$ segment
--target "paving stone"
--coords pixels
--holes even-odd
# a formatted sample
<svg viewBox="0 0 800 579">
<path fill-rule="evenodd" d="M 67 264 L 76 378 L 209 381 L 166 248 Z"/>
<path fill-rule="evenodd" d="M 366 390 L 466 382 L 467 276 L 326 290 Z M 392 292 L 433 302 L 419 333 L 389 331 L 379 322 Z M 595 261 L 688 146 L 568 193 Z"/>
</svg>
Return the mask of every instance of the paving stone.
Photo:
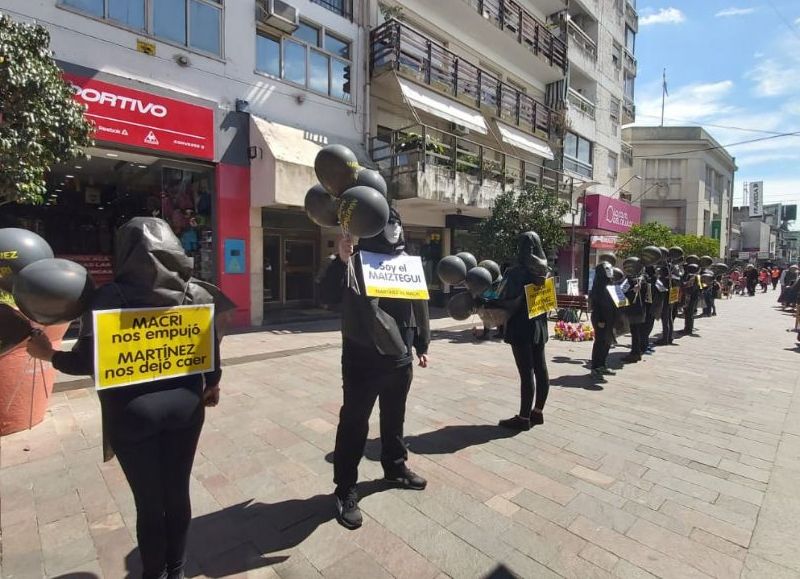
<svg viewBox="0 0 800 579">
<path fill-rule="evenodd" d="M 717 536 L 744 547 L 749 547 L 751 536 L 751 531 L 736 526 L 724 521 L 720 520 L 701 512 L 696 511 L 668 500 L 662 507 L 660 512 L 675 519 L 681 520 L 688 525 L 702 529 Z"/>
</svg>

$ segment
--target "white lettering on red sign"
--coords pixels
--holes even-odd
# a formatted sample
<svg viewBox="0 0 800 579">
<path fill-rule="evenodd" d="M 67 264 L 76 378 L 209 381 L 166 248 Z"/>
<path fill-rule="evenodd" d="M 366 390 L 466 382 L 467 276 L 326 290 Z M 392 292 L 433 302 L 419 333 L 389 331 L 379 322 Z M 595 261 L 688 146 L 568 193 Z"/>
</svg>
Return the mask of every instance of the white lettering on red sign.
<svg viewBox="0 0 800 579">
<path fill-rule="evenodd" d="M 151 115 L 158 118 L 162 118 L 166 117 L 168 113 L 168 109 L 163 105 L 150 102 L 143 102 L 138 99 L 127 97 L 104 91 L 99 91 L 93 88 L 83 88 L 73 84 L 74 93 L 87 103 L 92 103 L 105 104 L 114 108 Z"/>
<path fill-rule="evenodd" d="M 627 212 L 622 210 L 616 209 L 613 206 L 609 205 L 606 211 L 606 221 L 609 223 L 620 226 L 630 228 L 633 224 Z"/>
</svg>

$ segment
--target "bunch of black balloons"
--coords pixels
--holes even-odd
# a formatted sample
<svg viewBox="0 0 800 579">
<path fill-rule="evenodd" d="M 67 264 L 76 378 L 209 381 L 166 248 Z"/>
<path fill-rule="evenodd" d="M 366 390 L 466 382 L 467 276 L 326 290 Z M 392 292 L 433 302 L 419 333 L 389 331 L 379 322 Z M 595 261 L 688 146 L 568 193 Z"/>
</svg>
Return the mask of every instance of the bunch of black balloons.
<svg viewBox="0 0 800 579">
<path fill-rule="evenodd" d="M 469 252 L 462 252 L 457 254 L 444 257 L 437 266 L 437 274 L 442 282 L 454 286 L 465 284 L 468 291 L 455 294 L 449 301 L 447 305 L 448 312 L 452 318 L 462 321 L 467 319 L 477 311 L 477 299 L 481 296 L 502 278 L 500 266 L 492 260 L 484 260 L 478 263 L 475 257 Z"/>
<path fill-rule="evenodd" d="M 354 153 L 344 145 L 330 145 L 321 149 L 315 159 L 315 171 L 320 183 L 312 187 L 306 194 L 304 204 L 307 215 L 316 224 L 322 227 L 341 227 L 345 233 L 358 237 L 373 237 L 384 229 L 389 219 L 390 209 L 386 196 L 388 189 L 385 181 L 378 171 L 360 167 Z"/>
<path fill-rule="evenodd" d="M 33 330 L 30 320 L 42 325 L 53 325 L 71 321 L 81 316 L 90 306 L 94 290 L 94 285 L 87 270 L 79 264 L 68 260 L 55 258 L 51 247 L 42 237 L 26 229 L 4 228 L 0 230 L 0 290 L 11 293 L 19 311 L 4 303 L 0 310 L 0 355 L 15 347 L 30 336 Z"/>
</svg>

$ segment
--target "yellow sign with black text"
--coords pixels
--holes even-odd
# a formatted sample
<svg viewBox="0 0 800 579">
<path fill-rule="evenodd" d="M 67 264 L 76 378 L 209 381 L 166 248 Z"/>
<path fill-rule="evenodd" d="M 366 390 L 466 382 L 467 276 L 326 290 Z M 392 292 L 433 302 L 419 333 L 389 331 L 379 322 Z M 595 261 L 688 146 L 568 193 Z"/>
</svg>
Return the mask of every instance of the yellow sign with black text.
<svg viewBox="0 0 800 579">
<path fill-rule="evenodd" d="M 208 372 L 215 370 L 214 349 L 214 306 L 210 304 L 155 308 L 94 311 L 93 316 L 93 325 L 95 385 L 98 390 L 117 388 L 162 379 Z"/>
<path fill-rule="evenodd" d="M 541 285 L 530 284 L 525 286 L 525 293 L 529 319 L 535 318 L 557 308 L 557 302 L 554 278 L 549 278 Z"/>
<path fill-rule="evenodd" d="M 669 291 L 669 304 L 674 304 L 679 302 L 680 296 L 680 287 L 672 287 Z"/>
<path fill-rule="evenodd" d="M 361 259 L 363 278 L 367 297 L 424 300 L 429 300 L 429 293 L 422 262 L 419 256 L 400 255 L 394 256 L 370 252 L 362 250 L 359 254 Z"/>
</svg>

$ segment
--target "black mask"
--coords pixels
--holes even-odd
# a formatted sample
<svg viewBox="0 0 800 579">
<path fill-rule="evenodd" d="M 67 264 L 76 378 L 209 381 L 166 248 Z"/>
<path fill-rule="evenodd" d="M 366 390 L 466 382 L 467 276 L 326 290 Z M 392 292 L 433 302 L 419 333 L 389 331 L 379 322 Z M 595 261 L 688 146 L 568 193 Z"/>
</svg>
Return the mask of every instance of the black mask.
<svg viewBox="0 0 800 579">
<path fill-rule="evenodd" d="M 359 248 L 370 252 L 391 255 L 400 255 L 405 249 L 404 233 L 402 227 L 402 222 L 399 214 L 393 207 L 390 212 L 390 216 L 387 225 L 382 232 L 375 236 L 370 238 L 363 238 L 359 240 Z"/>
</svg>

